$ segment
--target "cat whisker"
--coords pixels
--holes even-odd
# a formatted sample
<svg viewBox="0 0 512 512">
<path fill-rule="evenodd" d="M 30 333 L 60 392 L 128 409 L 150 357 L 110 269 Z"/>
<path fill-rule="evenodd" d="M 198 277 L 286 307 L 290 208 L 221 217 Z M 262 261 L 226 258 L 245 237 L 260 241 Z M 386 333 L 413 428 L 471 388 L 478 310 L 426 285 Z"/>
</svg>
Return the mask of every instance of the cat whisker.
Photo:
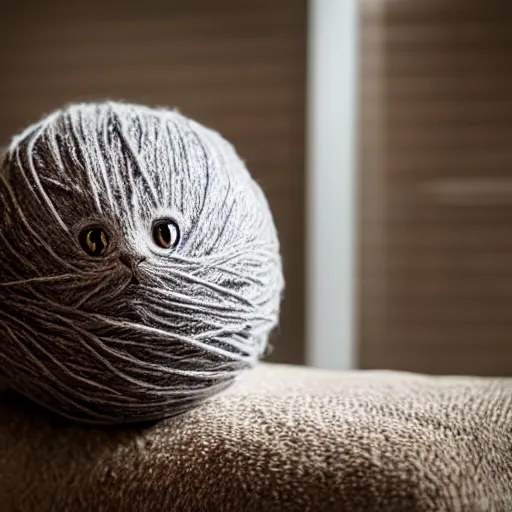
<svg viewBox="0 0 512 512">
<path fill-rule="evenodd" d="M 33 283 L 43 282 L 47 282 L 64 281 L 68 279 L 73 279 L 75 276 L 71 274 L 63 274 L 59 275 L 53 276 L 48 276 L 29 278 L 20 280 L 5 282 L 0 282 L 0 287 L 10 287 L 21 286 Z"/>
<path fill-rule="evenodd" d="M 222 356 L 232 360 L 243 361 L 248 358 L 199 341 L 191 337 L 142 324 L 139 324 L 128 321 L 119 320 L 99 314 L 94 314 L 95 317 L 102 319 L 105 323 L 122 328 L 125 327 L 130 327 L 143 333 L 152 334 L 156 336 L 161 336 L 168 339 L 173 339 L 203 350 L 207 353 Z"/>
<path fill-rule="evenodd" d="M 75 309 L 79 309 L 90 299 L 96 295 L 104 289 L 110 285 L 108 284 L 110 284 L 108 280 L 103 280 L 102 282 L 78 301 L 78 302 L 74 304 L 73 308 Z"/>
<path fill-rule="evenodd" d="M 147 287 L 147 300 L 157 304 L 164 304 L 173 308 L 177 308 L 184 310 L 203 313 L 211 317 L 222 319 L 243 319 L 247 321 L 264 321 L 267 319 L 256 311 L 246 311 L 235 314 L 230 310 L 226 308 L 217 308 L 216 310 L 212 310 L 207 303 L 203 302 L 186 303 L 180 299 L 174 300 L 171 298 L 161 290 Z"/>
<path fill-rule="evenodd" d="M 76 303 L 73 305 L 73 309 L 79 309 L 83 307 L 87 302 L 95 297 L 102 291 L 106 288 L 110 287 L 109 294 L 108 293 L 109 299 L 115 298 L 120 295 L 123 291 L 127 289 L 133 281 L 133 276 L 130 275 L 129 277 L 116 286 L 115 279 L 111 278 L 106 279 L 102 273 L 100 283 L 92 290 L 83 297 Z"/>
</svg>

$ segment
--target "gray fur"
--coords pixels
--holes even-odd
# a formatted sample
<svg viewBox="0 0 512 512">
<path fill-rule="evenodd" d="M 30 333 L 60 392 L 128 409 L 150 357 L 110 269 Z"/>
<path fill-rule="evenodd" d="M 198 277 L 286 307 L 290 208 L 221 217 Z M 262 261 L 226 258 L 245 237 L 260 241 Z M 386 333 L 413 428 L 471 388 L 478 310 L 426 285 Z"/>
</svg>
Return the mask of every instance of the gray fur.
<svg viewBox="0 0 512 512">
<path fill-rule="evenodd" d="M 0 174 L 0 371 L 11 387 L 48 408 L 70 418 L 97 423 L 119 423 L 161 418 L 187 410 L 230 384 L 242 370 L 253 365 L 265 349 L 270 331 L 277 323 L 283 282 L 277 235 L 266 200 L 231 145 L 217 133 L 175 112 L 128 104 L 109 102 L 97 104 L 76 104 L 53 113 L 14 138 L 5 155 Z M 94 223 L 107 229 L 111 243 L 108 254 L 98 259 L 87 255 L 78 242 L 79 231 Z M 178 223 L 182 237 L 176 249 L 164 250 L 153 244 L 150 227 L 158 218 L 172 218 Z M 122 252 L 132 260 L 132 269 L 119 261 Z"/>
</svg>

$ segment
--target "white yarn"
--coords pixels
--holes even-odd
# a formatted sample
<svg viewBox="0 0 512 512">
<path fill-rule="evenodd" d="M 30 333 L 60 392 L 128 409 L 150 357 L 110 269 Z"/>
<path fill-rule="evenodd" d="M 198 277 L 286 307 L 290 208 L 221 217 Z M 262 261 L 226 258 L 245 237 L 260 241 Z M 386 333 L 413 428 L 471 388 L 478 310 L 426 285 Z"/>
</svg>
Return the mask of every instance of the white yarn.
<svg viewBox="0 0 512 512">
<path fill-rule="evenodd" d="M 0 222 L 0 371 L 11 387 L 48 408 L 70 418 L 97 423 L 119 423 L 155 419 L 183 412 L 230 384 L 241 371 L 253 365 L 264 352 L 270 332 L 277 322 L 283 282 L 277 235 L 265 197 L 230 144 L 217 133 L 175 112 L 108 101 L 100 104 L 76 104 L 55 112 L 14 138 L 3 161 L 0 176 L 1 217 Z M 105 254 L 96 258 L 85 252 L 79 235 L 89 226 L 100 227 L 109 238 Z M 157 219 L 171 219 L 182 237 L 176 247 L 166 250 L 155 243 L 152 229 Z"/>
</svg>

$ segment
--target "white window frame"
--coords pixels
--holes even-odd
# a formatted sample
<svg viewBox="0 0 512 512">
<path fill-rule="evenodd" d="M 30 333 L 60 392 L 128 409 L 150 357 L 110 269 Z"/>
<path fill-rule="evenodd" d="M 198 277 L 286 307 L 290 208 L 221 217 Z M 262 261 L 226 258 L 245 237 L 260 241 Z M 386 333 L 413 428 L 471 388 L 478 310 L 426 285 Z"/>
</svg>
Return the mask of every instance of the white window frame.
<svg viewBox="0 0 512 512">
<path fill-rule="evenodd" d="M 306 288 L 306 361 L 308 365 L 328 369 L 349 370 L 355 367 L 355 334 L 356 302 L 355 298 L 356 250 L 355 224 L 356 220 L 356 104 L 358 17 L 357 0 L 309 0 L 307 143 L 306 187 L 307 221 L 306 252 L 307 265 Z"/>
</svg>

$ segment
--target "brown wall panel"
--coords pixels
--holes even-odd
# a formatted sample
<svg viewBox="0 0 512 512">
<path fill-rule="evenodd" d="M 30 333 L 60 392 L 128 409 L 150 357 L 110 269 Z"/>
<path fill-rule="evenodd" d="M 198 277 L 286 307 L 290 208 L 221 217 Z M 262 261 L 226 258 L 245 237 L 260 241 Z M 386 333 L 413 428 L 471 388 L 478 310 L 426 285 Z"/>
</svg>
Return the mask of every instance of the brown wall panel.
<svg viewBox="0 0 512 512">
<path fill-rule="evenodd" d="M 470 373 L 488 375 L 512 375 L 512 7 L 507 2 L 469 0 L 362 1 L 361 56 L 361 106 L 360 319 L 360 365 L 365 368 L 383 367 L 437 373 Z"/>
</svg>

